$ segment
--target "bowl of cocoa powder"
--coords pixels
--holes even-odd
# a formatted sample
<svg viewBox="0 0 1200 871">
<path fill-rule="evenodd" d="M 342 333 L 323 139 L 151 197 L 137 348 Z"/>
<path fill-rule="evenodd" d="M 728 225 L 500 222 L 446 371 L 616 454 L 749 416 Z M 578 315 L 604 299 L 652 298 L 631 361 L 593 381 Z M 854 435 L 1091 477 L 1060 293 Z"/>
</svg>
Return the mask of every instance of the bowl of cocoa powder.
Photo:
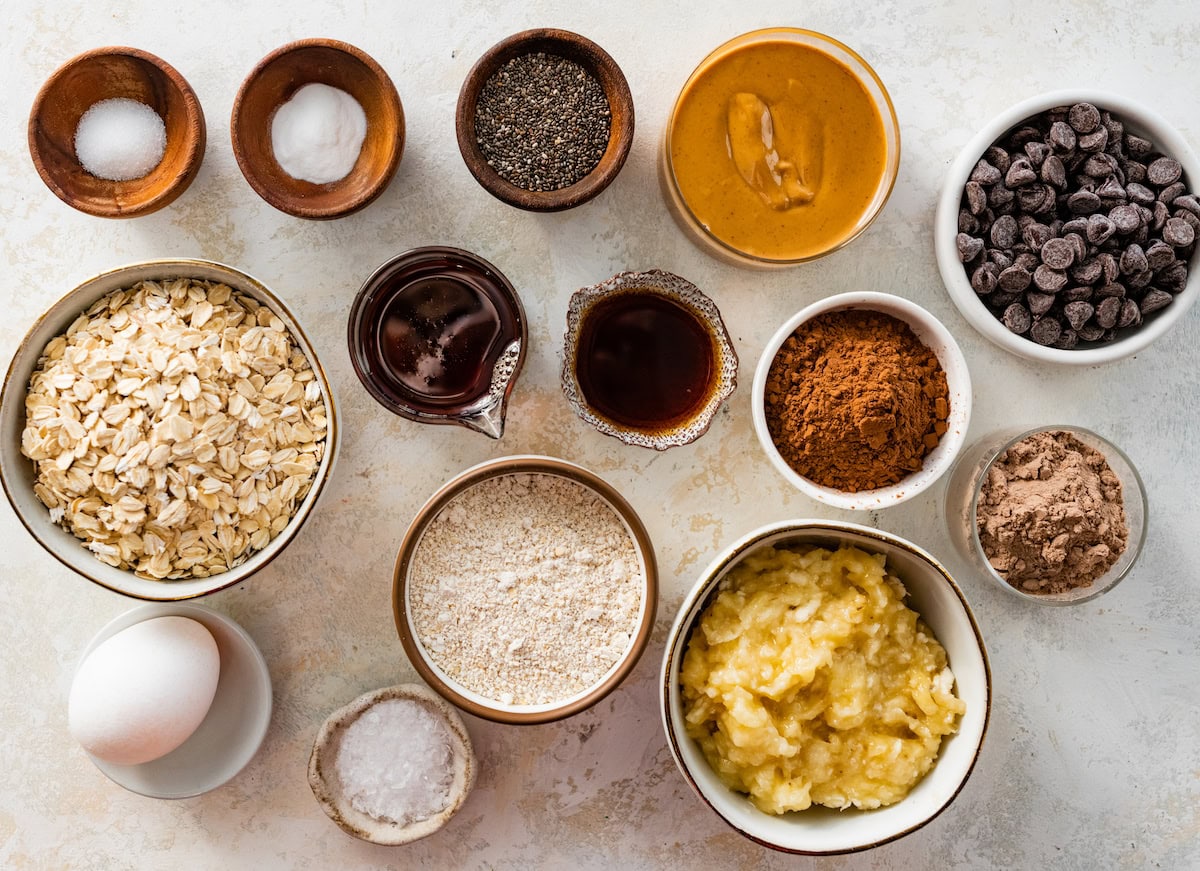
<svg viewBox="0 0 1200 871">
<path fill-rule="evenodd" d="M 898 504 L 928 489 L 954 462 L 969 425 L 972 392 L 967 364 L 957 343 L 942 323 L 918 305 L 892 294 L 858 291 L 832 296 L 806 307 L 784 323 L 767 344 L 756 368 L 752 397 L 752 413 L 756 433 L 770 461 L 789 482 L 815 500 L 841 509 L 874 510 Z"/>
<path fill-rule="evenodd" d="M 1054 605 L 1074 604 L 1090 600 L 1112 589 L 1130 573 L 1140 553 L 1146 536 L 1148 508 L 1144 486 L 1132 460 L 1113 444 L 1090 430 L 1075 426 L 1049 426 L 1025 431 L 1007 430 L 990 434 L 964 451 L 950 475 L 945 504 L 949 534 L 963 558 L 1007 592 L 1025 600 Z"/>
</svg>

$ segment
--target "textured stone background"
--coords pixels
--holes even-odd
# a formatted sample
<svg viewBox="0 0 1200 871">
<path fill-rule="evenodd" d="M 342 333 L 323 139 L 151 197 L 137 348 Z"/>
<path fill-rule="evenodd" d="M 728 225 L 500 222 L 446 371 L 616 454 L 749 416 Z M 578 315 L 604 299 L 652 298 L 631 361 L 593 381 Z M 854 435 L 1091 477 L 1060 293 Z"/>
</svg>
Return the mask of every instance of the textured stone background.
<svg viewBox="0 0 1200 871">
<path fill-rule="evenodd" d="M 1186 868 L 1200 864 L 1200 740 L 1195 709 L 1200 680 L 1200 514 L 1196 432 L 1200 417 L 1200 311 L 1138 358 L 1086 371 L 1032 366 L 984 342 L 956 312 L 937 275 L 930 236 L 934 204 L 946 167 L 971 134 L 993 114 L 1024 97 L 1060 86 L 1095 86 L 1142 98 L 1195 140 L 1200 133 L 1200 96 L 1193 79 L 1200 13 L 1183 3 L 844 3 L 583 3 L 501 0 L 438 4 L 193 2 L 3 2 L 0 30 L 0 209 L 5 315 L 0 321 L 0 362 L 50 302 L 94 272 L 138 259 L 189 254 L 229 262 L 261 278 L 287 299 L 312 336 L 340 394 L 345 440 L 330 494 L 285 555 L 244 585 L 204 601 L 241 621 L 270 662 L 277 707 L 261 753 L 231 784 L 198 799 L 162 803 L 127 793 L 103 778 L 66 734 L 65 700 L 79 652 L 99 626 L 134 604 L 71 575 L 30 540 L 6 504 L 0 507 L 0 681 L 0 866 L 8 868 L 787 868 Z M 1109 436 L 1141 466 L 1153 512 L 1145 553 L 1133 576 L 1106 598 L 1070 610 L 1026 607 L 964 571 L 961 577 L 991 652 L 996 701 L 981 763 L 955 805 L 921 832 L 866 854 L 820 861 L 776 855 L 738 837 L 689 792 L 665 749 L 654 685 L 666 629 L 685 590 L 718 549 L 761 523 L 791 517 L 847 517 L 909 537 L 958 568 L 941 517 L 940 489 L 878 515 L 839 515 L 789 490 L 767 464 L 750 427 L 749 379 L 762 345 L 784 317 L 828 293 L 865 289 L 892 291 L 930 308 L 960 339 L 976 380 L 972 438 L 1010 424 L 1079 423 Z M 580 462 L 610 479 L 643 514 L 656 545 L 664 583 L 655 639 L 629 682 L 595 709 L 558 725 L 514 729 L 467 718 L 482 764 L 478 787 L 461 814 L 440 834 L 407 848 L 376 848 L 342 835 L 317 807 L 304 778 L 310 744 L 324 716 L 363 691 L 415 677 L 395 636 L 389 602 L 390 569 L 400 534 L 425 497 L 457 470 L 496 455 L 540 451 Z M 889 87 L 901 120 L 905 151 L 896 190 L 878 222 L 852 246 L 814 265 L 763 275 L 721 265 L 696 250 L 673 225 L 657 192 L 654 161 L 662 124 L 684 77 L 711 48 L 739 32 L 784 23 L 834 34 L 865 56 Z M 457 244 L 493 260 L 521 291 L 531 323 L 532 350 L 511 407 L 509 432 L 498 445 L 466 430 L 421 427 L 387 415 L 356 383 L 344 346 L 348 303 L 373 266 L 412 245 Z M 452 117 L 459 84 L 480 52 L 517 29 L 549 25 L 578 30 L 606 47 L 624 69 L 637 102 L 638 134 L 626 169 L 603 197 L 566 215 L 525 215 L 493 200 L 471 179 L 456 151 Z M 661 455 L 625 447 L 588 429 L 569 412 L 558 388 L 559 349 L 569 293 L 624 268 L 674 270 L 695 282 L 720 304 L 742 360 L 741 389 L 702 441 Z M 371 53 L 392 75 L 406 108 L 409 140 L 399 174 L 383 197 L 364 212 L 336 223 L 303 223 L 261 203 L 239 173 L 229 147 L 228 116 L 240 80 L 266 52 L 307 35 L 344 38 Z M 73 54 L 104 44 L 132 44 L 163 56 L 191 81 L 207 113 L 209 148 L 198 180 L 171 208 L 131 222 L 108 222 L 71 211 L 42 186 L 25 151 L 26 116 L 40 82 Z"/>
</svg>

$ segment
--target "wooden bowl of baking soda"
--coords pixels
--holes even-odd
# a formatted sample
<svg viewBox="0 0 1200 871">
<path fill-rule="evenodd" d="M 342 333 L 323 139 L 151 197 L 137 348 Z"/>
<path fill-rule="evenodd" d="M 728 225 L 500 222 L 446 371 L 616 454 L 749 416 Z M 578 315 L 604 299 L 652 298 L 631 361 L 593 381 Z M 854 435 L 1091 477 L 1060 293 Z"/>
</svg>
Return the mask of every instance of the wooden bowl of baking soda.
<svg viewBox="0 0 1200 871">
<path fill-rule="evenodd" d="M 230 122 L 233 151 L 247 183 L 270 205 L 290 215 L 311 220 L 334 220 L 360 210 L 380 196 L 395 175 L 403 152 L 405 129 L 403 108 L 394 84 L 380 65 L 363 51 L 346 43 L 329 39 L 306 39 L 284 45 L 263 58 L 245 79 L 236 97 Z"/>
<path fill-rule="evenodd" d="M 40 90 L 31 109 L 28 126 L 28 145 L 35 168 L 48 188 L 65 203 L 87 214 L 108 218 L 128 218 L 149 214 L 170 204 L 186 190 L 198 172 L 206 146 L 206 123 L 196 94 L 181 74 L 160 58 L 139 49 L 124 47 L 103 47 L 76 56 L 53 73 Z"/>
</svg>

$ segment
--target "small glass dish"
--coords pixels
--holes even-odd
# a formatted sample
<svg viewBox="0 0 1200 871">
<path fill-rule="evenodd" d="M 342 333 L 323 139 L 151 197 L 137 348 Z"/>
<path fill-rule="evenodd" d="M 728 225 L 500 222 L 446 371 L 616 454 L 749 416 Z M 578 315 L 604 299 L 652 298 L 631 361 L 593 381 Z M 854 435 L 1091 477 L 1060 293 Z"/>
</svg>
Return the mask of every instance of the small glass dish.
<svg viewBox="0 0 1200 871">
<path fill-rule="evenodd" d="M 1109 591 L 1128 575 L 1139 557 L 1145 540 L 1148 520 L 1148 504 L 1144 485 L 1132 461 L 1125 453 L 1106 439 L 1089 430 L 1074 425 L 1051 425 L 1024 430 L 1013 428 L 991 433 L 963 451 L 950 474 L 944 503 L 948 533 L 961 557 L 1007 593 L 1023 600 L 1050 605 L 1072 605 L 1091 600 Z M 1021 590 L 1011 584 L 992 567 L 985 553 L 978 533 L 977 510 L 983 484 L 991 468 L 1012 446 L 1033 435 L 1044 432 L 1066 432 L 1103 455 L 1110 468 L 1121 482 L 1128 536 L 1125 550 L 1111 567 L 1089 585 L 1077 587 L 1061 593 L 1034 593 Z"/>
<path fill-rule="evenodd" d="M 898 174 L 901 152 L 900 129 L 894 106 L 883 82 L 865 59 L 847 45 L 825 34 L 793 27 L 771 27 L 745 33 L 723 43 L 706 56 L 689 76 L 674 103 L 665 127 L 659 151 L 658 165 L 660 186 L 672 217 L 693 243 L 708 254 L 738 266 L 764 269 L 788 267 L 818 259 L 839 250 L 862 234 L 879 215 L 890 196 Z M 831 61 L 861 86 L 879 119 L 883 141 L 883 163 L 869 198 L 851 224 L 827 243 L 808 250 L 774 254 L 749 250 L 752 246 L 730 238 L 712 226 L 713 209 L 698 211 L 689 201 L 677 167 L 673 141 L 680 124 L 681 111 L 688 98 L 711 72 L 734 55 L 760 51 L 774 45 L 788 45 L 809 49 Z M 860 156 L 854 146 L 842 142 L 848 153 L 855 153 L 856 168 Z M 724 147 L 730 148 L 727 135 Z"/>
<path fill-rule="evenodd" d="M 690 443 L 707 432 L 718 410 L 736 389 L 738 358 L 715 303 L 692 283 L 669 272 L 651 270 L 644 272 L 622 272 L 603 282 L 577 290 L 569 302 L 561 378 L 563 392 L 576 414 L 603 434 L 615 437 L 626 444 L 661 450 Z M 580 358 L 587 350 L 584 338 L 589 318 L 619 297 L 636 294 L 667 301 L 669 305 L 685 311 L 703 328 L 711 344 L 711 362 L 701 401 L 675 419 L 664 422 L 635 423 L 616 419 L 600 410 L 582 382 Z M 639 341 L 640 350 L 668 369 L 681 358 L 666 343 L 656 348 L 648 341 Z M 644 333 L 646 329 L 643 312 L 631 316 L 643 320 Z"/>
</svg>

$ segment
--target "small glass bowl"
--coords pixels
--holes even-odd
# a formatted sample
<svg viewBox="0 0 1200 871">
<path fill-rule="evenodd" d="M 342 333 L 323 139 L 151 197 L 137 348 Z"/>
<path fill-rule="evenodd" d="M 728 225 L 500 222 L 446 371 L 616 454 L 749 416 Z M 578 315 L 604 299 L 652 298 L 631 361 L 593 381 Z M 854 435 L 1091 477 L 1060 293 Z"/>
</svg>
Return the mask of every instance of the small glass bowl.
<svg viewBox="0 0 1200 871">
<path fill-rule="evenodd" d="M 1069 605 L 1091 600 L 1109 591 L 1129 574 L 1143 547 L 1147 529 L 1148 505 L 1144 485 L 1131 459 L 1112 443 L 1092 431 L 1073 425 L 1050 425 L 1027 430 L 1007 429 L 989 434 L 962 452 L 950 475 L 944 502 L 948 533 L 961 557 L 1009 594 L 1026 601 L 1052 605 Z M 983 484 L 992 465 L 1015 444 L 1037 433 L 1062 431 L 1071 434 L 1084 444 L 1100 452 L 1121 482 L 1128 535 L 1126 549 L 1108 571 L 1088 585 L 1060 593 L 1029 593 L 1012 586 L 990 565 L 979 538 L 977 523 L 977 508 Z"/>
<path fill-rule="evenodd" d="M 883 209 L 895 184 L 900 163 L 901 145 L 899 123 L 889 94 L 881 79 L 865 59 L 840 41 L 821 33 L 793 27 L 771 27 L 742 34 L 720 45 L 701 61 L 685 82 L 676 99 L 664 130 L 659 156 L 659 175 L 660 185 L 672 216 L 693 242 L 705 252 L 735 265 L 767 269 L 791 266 L 821 258 L 842 248 L 863 233 Z M 823 52 L 848 69 L 867 93 L 879 114 L 885 137 L 885 157 L 883 169 L 871 200 L 848 233 L 822 250 L 797 258 L 770 258 L 743 251 L 711 231 L 702 218 L 692 211 L 682 194 L 672 159 L 672 137 L 684 97 L 707 71 L 732 53 L 749 46 L 789 41 Z"/>
</svg>

